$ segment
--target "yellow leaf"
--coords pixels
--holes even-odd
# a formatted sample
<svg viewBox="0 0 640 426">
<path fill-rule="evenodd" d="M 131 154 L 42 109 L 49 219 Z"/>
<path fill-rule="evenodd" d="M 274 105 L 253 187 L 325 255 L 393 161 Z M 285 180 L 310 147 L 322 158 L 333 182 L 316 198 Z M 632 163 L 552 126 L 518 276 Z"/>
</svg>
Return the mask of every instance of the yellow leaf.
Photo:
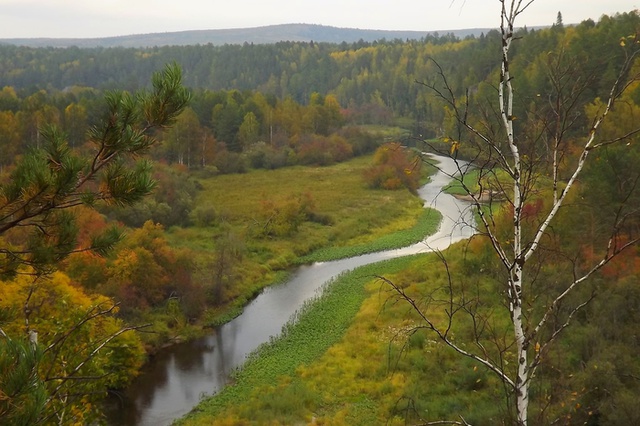
<svg viewBox="0 0 640 426">
<path fill-rule="evenodd" d="M 452 155 L 458 150 L 459 146 L 459 142 L 457 141 L 453 141 L 451 147 L 450 154 Z"/>
</svg>

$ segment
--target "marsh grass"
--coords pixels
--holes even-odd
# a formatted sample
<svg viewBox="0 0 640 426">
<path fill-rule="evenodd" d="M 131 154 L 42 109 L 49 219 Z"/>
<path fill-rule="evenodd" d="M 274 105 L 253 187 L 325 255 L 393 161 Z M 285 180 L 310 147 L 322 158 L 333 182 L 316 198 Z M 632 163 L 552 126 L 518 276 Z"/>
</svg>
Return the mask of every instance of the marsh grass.
<svg viewBox="0 0 640 426">
<path fill-rule="evenodd" d="M 495 378 L 473 363 L 459 358 L 454 352 L 435 341 L 432 334 L 415 326 L 420 325 L 419 318 L 402 303 L 398 303 L 392 292 L 374 276 L 382 275 L 400 284 L 415 297 L 445 288 L 448 279 L 437 256 L 421 254 L 387 261 L 362 267 L 341 276 L 330 284 L 320 298 L 307 304 L 298 314 L 296 323 L 287 325 L 282 336 L 261 347 L 235 376 L 233 384 L 214 397 L 202 402 L 190 415 L 178 423 L 190 425 L 219 424 L 298 424 L 365 425 L 378 424 L 401 425 L 429 420 L 458 419 L 460 413 L 475 424 L 499 424 L 503 409 L 494 401 L 500 401 L 502 391 Z M 464 247 L 459 244 L 454 250 L 458 251 L 456 262 L 462 262 Z M 436 321 L 443 321 L 444 313 L 432 312 Z M 481 289 L 492 283 L 478 282 Z M 462 323 L 461 333 L 468 332 Z"/>
<path fill-rule="evenodd" d="M 276 415 L 292 416 L 306 418 L 310 409 L 302 404 L 280 401 L 276 404 L 267 402 L 274 398 L 274 394 L 283 397 L 290 396 L 294 402 L 298 400 L 296 394 L 283 390 L 299 379 L 292 377 L 301 365 L 308 365 L 321 356 L 343 337 L 368 294 L 365 284 L 372 280 L 374 276 L 389 271 L 397 271 L 405 267 L 411 259 L 403 258 L 365 266 L 340 276 L 328 284 L 320 297 L 306 304 L 297 314 L 295 323 L 286 325 L 281 336 L 262 346 L 249 357 L 243 368 L 235 374 L 232 385 L 228 386 L 217 395 L 202 402 L 193 412 L 177 424 L 211 424 L 223 410 L 230 409 L 229 418 L 240 417 L 242 413 L 274 419 Z M 259 398 L 261 402 L 253 401 L 261 407 L 261 412 L 257 413 L 253 404 L 243 407 L 243 403 L 252 398 Z M 307 396 L 308 401 L 317 403 L 317 396 Z M 282 412 L 282 407 L 289 407 L 286 413 Z"/>
<path fill-rule="evenodd" d="M 224 292 L 222 301 L 206 313 L 206 324 L 213 325 L 221 323 L 238 314 L 245 303 L 264 287 L 280 280 L 292 266 L 313 260 L 353 256 L 369 252 L 402 246 L 418 240 L 429 232 L 438 219 L 423 209 L 421 200 L 405 190 L 392 191 L 367 189 L 363 179 L 363 171 L 370 166 L 372 157 L 366 156 L 328 167 L 311 167 L 297 166 L 273 170 L 256 170 L 243 174 L 215 176 L 198 180 L 202 188 L 195 201 L 193 226 L 185 228 L 174 227 L 168 230 L 168 239 L 173 246 L 186 247 L 193 251 L 199 265 L 206 269 L 216 248 L 216 238 L 224 232 L 233 234 L 243 241 L 243 257 L 237 268 L 243 272 Z M 264 225 L 260 210 L 264 202 L 283 203 L 306 193 L 312 201 L 313 216 L 304 222 L 290 235 L 275 237 L 260 236 L 257 230 Z"/>
<path fill-rule="evenodd" d="M 299 261 L 303 263 L 320 262 L 355 256 L 363 254 L 405 247 L 422 241 L 425 237 L 434 233 L 438 229 L 442 216 L 437 210 L 426 208 L 413 226 L 407 229 L 402 229 L 370 241 L 365 241 L 372 238 L 355 238 L 351 241 L 356 244 L 339 247 L 329 247 L 317 250 L 306 256 L 301 257 Z"/>
</svg>

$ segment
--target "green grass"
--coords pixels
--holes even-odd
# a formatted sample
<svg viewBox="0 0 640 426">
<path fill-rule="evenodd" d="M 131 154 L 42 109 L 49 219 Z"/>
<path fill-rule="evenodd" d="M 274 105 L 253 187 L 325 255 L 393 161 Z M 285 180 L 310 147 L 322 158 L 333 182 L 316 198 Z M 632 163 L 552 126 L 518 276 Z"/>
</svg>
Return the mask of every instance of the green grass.
<svg viewBox="0 0 640 426">
<path fill-rule="evenodd" d="M 289 424 L 309 424 L 315 419 L 317 424 L 354 425 L 421 423 L 420 419 L 439 420 L 446 419 L 459 420 L 458 414 L 477 424 L 488 424 L 489 418 L 500 424 L 500 387 L 493 376 L 473 362 L 460 358 L 453 351 L 436 342 L 434 336 L 425 330 L 409 333 L 420 321 L 405 303 L 398 303 L 389 288 L 374 277 L 382 274 L 416 296 L 446 286 L 447 276 L 437 256 L 425 254 L 395 259 L 359 268 L 334 280 L 319 298 L 307 304 L 301 311 L 295 324 L 287 326 L 282 336 L 261 347 L 235 375 L 233 383 L 218 394 L 205 400 L 186 417 L 177 422 L 181 425 Z M 459 244 L 452 259 L 452 265 L 461 261 L 465 248 Z M 455 330 L 457 336 L 464 337 L 465 323 Z M 434 312 L 433 318 L 440 322 L 446 314 Z M 486 286 L 492 284 L 480 282 L 480 288 L 493 295 Z"/>
<path fill-rule="evenodd" d="M 351 324 L 362 303 L 368 295 L 365 284 L 372 280 L 373 276 L 398 271 L 406 267 L 412 258 L 406 257 L 362 267 L 341 276 L 330 283 L 320 297 L 307 303 L 298 313 L 296 323 L 285 326 L 283 333 L 279 338 L 262 346 L 249 357 L 243 368 L 236 373 L 232 385 L 226 387 L 219 394 L 200 403 L 189 415 L 176 424 L 210 424 L 223 409 L 240 405 L 253 395 L 255 389 L 277 383 L 285 375 L 292 375 L 301 364 L 309 364 L 326 352 L 331 346 L 339 341 Z M 286 394 L 278 396 L 269 408 L 269 403 L 263 400 L 261 410 L 256 410 L 253 416 L 264 416 L 266 420 L 275 413 L 283 414 L 282 407 L 289 407 L 287 411 L 296 411 L 304 406 L 299 399 L 300 392 L 288 392 L 291 404 L 286 403 Z"/>
<path fill-rule="evenodd" d="M 463 180 L 465 186 L 472 192 L 477 192 L 479 189 L 478 181 L 479 171 L 476 169 L 472 169 L 464 175 Z M 455 180 L 443 188 L 445 192 L 452 195 L 468 195 L 467 190 L 465 190 L 461 182 Z"/>
<path fill-rule="evenodd" d="M 475 193 L 480 192 L 479 178 L 480 180 L 484 191 L 490 188 L 497 190 L 497 188 L 509 188 L 513 185 L 511 180 L 505 171 L 498 169 L 493 170 L 488 173 L 485 171 L 485 175 L 480 179 L 479 177 L 480 171 L 477 169 L 472 169 L 464 175 L 463 180 L 464 184 L 470 192 Z M 467 191 L 463 187 L 462 182 L 454 181 L 444 188 L 445 192 L 454 195 L 467 195 Z"/>
<path fill-rule="evenodd" d="M 442 218 L 441 214 L 436 210 L 426 208 L 423 214 L 418 219 L 414 226 L 408 229 L 395 232 L 381 237 L 369 243 L 365 243 L 349 246 L 324 248 L 313 252 L 309 255 L 300 258 L 300 262 L 305 263 L 328 261 L 342 258 L 351 257 L 363 254 L 405 247 L 421 241 L 427 236 L 432 234 L 437 230 Z"/>
<path fill-rule="evenodd" d="M 210 264 L 216 238 L 225 233 L 232 233 L 242 242 L 243 256 L 237 268 L 243 272 L 234 280 L 234 285 L 226 289 L 222 303 L 206 313 L 205 323 L 209 325 L 219 324 L 238 314 L 246 302 L 262 288 L 280 280 L 291 267 L 307 261 L 352 256 L 374 251 L 403 246 L 416 241 L 428 233 L 437 219 L 423 209 L 421 200 L 406 190 L 389 191 L 369 189 L 364 183 L 363 171 L 371 165 L 372 155 L 327 167 L 311 167 L 297 166 L 274 170 L 255 170 L 241 175 L 223 175 L 198 180 L 202 188 L 195 201 L 194 211 L 207 209 L 213 218 L 210 226 L 175 227 L 168 230 L 167 237 L 172 246 L 189 248 L 200 265 Z M 313 202 L 313 213 L 323 221 L 304 221 L 293 234 L 277 237 L 260 237 L 257 231 L 263 226 L 265 218 L 260 214 L 264 201 L 282 202 L 302 194 L 309 194 Z"/>
</svg>

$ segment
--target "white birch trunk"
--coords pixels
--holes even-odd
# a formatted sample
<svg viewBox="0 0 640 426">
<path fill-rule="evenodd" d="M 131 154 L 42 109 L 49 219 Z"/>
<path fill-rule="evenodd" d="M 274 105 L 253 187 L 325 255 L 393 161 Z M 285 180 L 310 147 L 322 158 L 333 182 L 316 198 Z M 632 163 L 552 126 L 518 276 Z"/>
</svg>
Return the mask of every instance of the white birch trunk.
<svg viewBox="0 0 640 426">
<path fill-rule="evenodd" d="M 509 51 L 513 40 L 514 24 L 515 18 L 530 2 L 522 6 L 520 1 L 511 3 L 509 9 L 503 0 L 501 13 L 502 53 L 501 79 L 499 87 L 500 109 L 509 148 L 512 156 L 513 202 L 513 259 L 509 269 L 510 273 L 507 291 L 517 353 L 517 369 L 514 389 L 516 401 L 516 408 L 517 420 L 520 425 L 527 425 L 529 373 L 528 358 L 527 350 L 529 345 L 523 322 L 522 301 L 524 267 L 526 260 L 522 251 L 522 209 L 524 202 L 522 195 L 522 164 L 518 145 L 514 135 L 513 120 L 514 122 L 513 109 L 514 93 L 511 81 Z"/>
<path fill-rule="evenodd" d="M 527 425 L 529 376 L 528 359 L 527 353 L 528 345 L 528 341 L 524 329 L 522 314 L 521 293 L 518 291 L 521 287 L 522 268 L 516 263 L 513 274 L 513 287 L 517 295 L 511 298 L 514 304 L 511 312 L 517 351 L 517 374 L 515 384 L 516 407 L 518 424 Z"/>
</svg>

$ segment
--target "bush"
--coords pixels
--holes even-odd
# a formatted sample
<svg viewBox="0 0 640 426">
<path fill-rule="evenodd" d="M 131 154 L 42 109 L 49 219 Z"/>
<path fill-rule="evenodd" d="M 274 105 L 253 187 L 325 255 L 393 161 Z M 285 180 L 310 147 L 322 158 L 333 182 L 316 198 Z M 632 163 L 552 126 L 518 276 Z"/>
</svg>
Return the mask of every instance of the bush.
<svg viewBox="0 0 640 426">
<path fill-rule="evenodd" d="M 253 168 L 276 169 L 289 165 L 289 153 L 290 149 L 286 147 L 279 149 L 277 149 L 263 142 L 258 142 L 250 147 L 244 154 L 249 165 Z"/>
<path fill-rule="evenodd" d="M 379 189 L 395 190 L 404 187 L 413 192 L 417 190 L 419 183 L 421 162 L 415 153 L 396 142 L 391 143 L 386 143 L 376 150 L 374 157 L 374 164 L 364 172 L 364 180 L 370 188 Z"/>
<path fill-rule="evenodd" d="M 374 151 L 378 145 L 378 141 L 381 137 L 370 132 L 364 131 L 356 127 L 349 127 L 340 131 L 339 134 L 347 140 L 351 147 L 354 156 L 360 156 Z"/>
<path fill-rule="evenodd" d="M 241 173 L 245 173 L 247 169 L 244 159 L 242 155 L 236 152 L 232 152 L 227 150 L 223 150 L 218 153 L 214 161 L 214 164 L 220 173 L 224 174 Z"/>
<path fill-rule="evenodd" d="M 353 156 L 353 150 L 345 138 L 337 135 L 333 135 L 328 137 L 314 135 L 311 140 L 301 142 L 301 146 L 298 150 L 298 160 L 300 164 L 324 166 L 347 160 Z"/>
<path fill-rule="evenodd" d="M 204 227 L 213 225 L 215 223 L 217 216 L 215 209 L 211 206 L 199 206 L 191 212 L 191 219 L 197 226 Z"/>
<path fill-rule="evenodd" d="M 330 218 L 316 215 L 314 212 L 315 205 L 311 195 L 307 193 L 289 197 L 281 201 L 270 200 L 261 200 L 260 213 L 262 225 L 258 231 L 258 236 L 269 237 L 281 237 L 291 235 L 295 233 L 303 222 L 314 218 L 320 220 L 330 220 Z"/>
</svg>

